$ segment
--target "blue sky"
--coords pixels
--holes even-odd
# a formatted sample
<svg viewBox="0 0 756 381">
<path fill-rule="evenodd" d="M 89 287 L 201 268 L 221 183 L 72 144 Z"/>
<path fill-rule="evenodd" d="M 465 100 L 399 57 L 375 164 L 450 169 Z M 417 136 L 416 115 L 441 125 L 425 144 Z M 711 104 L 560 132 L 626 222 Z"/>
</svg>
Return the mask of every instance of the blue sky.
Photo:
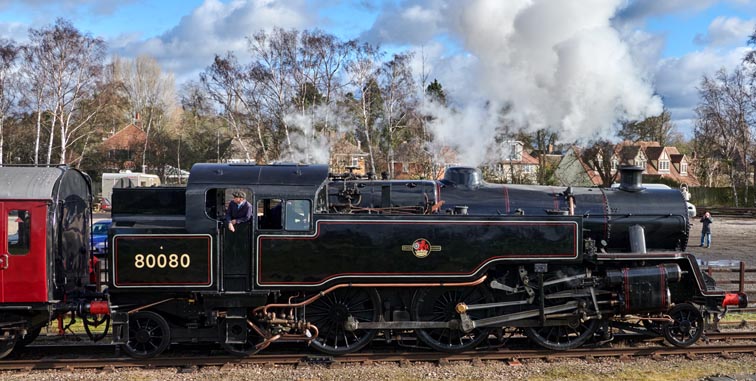
<svg viewBox="0 0 756 381">
<path fill-rule="evenodd" d="M 439 79 L 449 93 L 457 95 L 461 103 L 493 98 L 516 104 L 518 121 L 540 125 L 560 125 L 570 138 L 577 134 L 589 120 L 605 125 L 618 118 L 639 116 L 658 110 L 661 101 L 673 114 L 673 119 L 679 131 L 689 137 L 697 98 L 696 86 L 703 74 L 711 74 L 721 67 L 733 69 L 747 52 L 746 40 L 756 27 L 756 0 L 344 0 L 0 0 L 0 37 L 24 42 L 28 29 L 51 24 L 58 16 L 69 20 L 80 30 L 105 39 L 113 53 L 129 58 L 143 53 L 154 57 L 181 82 L 192 79 L 211 62 L 213 55 L 232 50 L 242 55 L 245 49 L 244 37 L 262 29 L 276 27 L 303 29 L 319 28 L 345 39 L 356 38 L 380 45 L 390 51 L 415 50 L 417 71 L 420 67 L 419 55 L 430 77 Z M 601 81 L 593 83 L 584 79 L 594 73 Z M 590 131 L 602 131 L 606 128 L 597 126 Z M 542 87 L 530 88 L 544 80 Z"/>
</svg>

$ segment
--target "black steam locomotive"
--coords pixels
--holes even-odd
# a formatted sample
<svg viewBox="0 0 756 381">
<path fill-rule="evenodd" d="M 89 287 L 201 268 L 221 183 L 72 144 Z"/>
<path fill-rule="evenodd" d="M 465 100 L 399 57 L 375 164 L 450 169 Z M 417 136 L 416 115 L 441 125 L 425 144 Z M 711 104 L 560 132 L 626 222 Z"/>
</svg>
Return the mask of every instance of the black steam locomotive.
<svg viewBox="0 0 756 381">
<path fill-rule="evenodd" d="M 129 188 L 114 190 L 108 266 L 113 339 L 132 357 L 156 357 L 173 342 L 217 342 L 231 354 L 252 355 L 278 341 L 301 341 L 327 354 L 338 355 L 360 350 L 376 338 L 451 352 L 470 350 L 506 332 L 522 332 L 539 345 L 553 349 L 571 349 L 593 339 L 609 340 L 616 329 L 662 336 L 676 346 L 691 346 L 703 333 L 705 320 L 720 315 L 727 305 L 746 305 L 746 295 L 723 293 L 699 268 L 694 256 L 684 253 L 690 232 L 686 204 L 678 190 L 643 189 L 639 169 L 624 172 L 619 189 L 553 187 L 486 184 L 476 168 L 449 168 L 443 180 L 398 181 L 329 176 L 327 166 L 202 164 L 193 166 L 187 187 Z M 222 220 L 232 193 L 244 190 L 257 215 L 252 221 L 228 232 Z"/>
</svg>

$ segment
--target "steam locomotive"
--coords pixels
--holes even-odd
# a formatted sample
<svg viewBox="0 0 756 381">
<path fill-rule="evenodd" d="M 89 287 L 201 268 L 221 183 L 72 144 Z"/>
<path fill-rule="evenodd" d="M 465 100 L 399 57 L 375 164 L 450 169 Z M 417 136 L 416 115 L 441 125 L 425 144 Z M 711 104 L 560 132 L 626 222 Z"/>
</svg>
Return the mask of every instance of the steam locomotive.
<svg viewBox="0 0 756 381">
<path fill-rule="evenodd" d="M 0 265 L 3 285 L 0 341 L 7 352 L 28 342 L 51 317 L 71 313 L 95 324 L 104 315 L 112 325 L 112 339 L 129 355 L 140 358 L 157 356 L 173 343 L 215 342 L 234 355 L 252 355 L 278 342 L 300 341 L 328 355 L 356 352 L 378 339 L 454 353 L 501 341 L 507 332 L 521 332 L 542 347 L 558 350 L 572 349 L 592 340 L 607 341 L 617 329 L 664 337 L 673 345 L 686 347 L 702 336 L 706 321 L 720 317 L 730 305 L 746 306 L 746 294 L 722 292 L 699 268 L 695 258 L 685 252 L 690 231 L 685 200 L 677 190 L 645 189 L 640 182 L 640 168 L 625 170 L 618 189 L 555 187 L 487 184 L 476 168 L 450 167 L 442 180 L 401 181 L 330 175 L 325 165 L 198 164 L 193 167 L 186 187 L 115 188 L 107 254 L 99 262 L 107 278 L 102 289 L 86 276 L 91 198 L 89 178 L 83 173 L 67 168 L 0 168 L 0 184 L 6 184 L 0 202 L 8 218 Z M 256 214 L 252 221 L 229 232 L 224 222 L 225 208 L 234 193 L 244 191 Z M 15 250 L 10 236 L 27 230 L 9 223 L 19 218 L 21 210 L 32 218 L 28 255 Z M 36 257 L 33 266 L 15 264 Z"/>
<path fill-rule="evenodd" d="M 217 342 L 231 354 L 252 355 L 276 342 L 301 341 L 326 354 L 337 355 L 358 351 L 377 338 L 449 352 L 471 350 L 505 331 L 521 331 L 537 344 L 554 350 L 572 349 L 597 338 L 608 340 L 617 328 L 665 337 L 670 343 L 682 347 L 692 345 L 703 333 L 705 320 L 719 316 L 729 305 L 747 305 L 746 295 L 718 290 L 690 254 L 684 253 L 690 233 L 686 202 L 677 190 L 643 189 L 640 168 L 624 170 L 619 189 L 501 185 L 484 183 L 477 168 L 449 168 L 442 180 L 402 181 L 330 176 L 324 165 L 278 165 L 198 164 L 193 167 L 186 187 L 115 189 L 108 264 L 113 340 L 133 357 L 152 357 L 176 342 Z M 257 217 L 231 232 L 224 227 L 224 209 L 234 192 L 245 191 Z"/>
</svg>

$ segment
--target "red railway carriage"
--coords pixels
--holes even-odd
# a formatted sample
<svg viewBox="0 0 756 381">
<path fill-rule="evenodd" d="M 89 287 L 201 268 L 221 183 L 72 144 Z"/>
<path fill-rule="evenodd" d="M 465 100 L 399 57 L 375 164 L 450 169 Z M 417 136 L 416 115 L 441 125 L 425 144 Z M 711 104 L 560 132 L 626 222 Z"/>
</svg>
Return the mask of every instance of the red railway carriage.
<svg viewBox="0 0 756 381">
<path fill-rule="evenodd" d="M 63 166 L 43 167 L 1 166 L 0 171 L 0 216 L 0 260 L 0 357 L 7 355 L 16 347 L 22 346 L 32 341 L 49 320 L 63 313 L 76 310 L 77 299 L 84 297 L 89 280 L 88 276 L 89 240 L 92 195 L 90 178 L 80 171 Z"/>
</svg>

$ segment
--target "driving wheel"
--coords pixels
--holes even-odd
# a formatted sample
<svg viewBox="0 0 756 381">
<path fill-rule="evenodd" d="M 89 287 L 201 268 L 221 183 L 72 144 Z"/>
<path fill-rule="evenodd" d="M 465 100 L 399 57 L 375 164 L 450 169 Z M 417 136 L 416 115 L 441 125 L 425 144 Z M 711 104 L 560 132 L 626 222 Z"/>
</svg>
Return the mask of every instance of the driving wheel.
<svg viewBox="0 0 756 381">
<path fill-rule="evenodd" d="M 372 288 L 355 288 L 350 287 L 338 289 L 322 297 L 306 307 L 306 319 L 318 328 L 319 334 L 310 344 L 319 351 L 332 355 L 341 355 L 357 351 L 369 344 L 378 331 L 358 329 L 353 331 L 346 330 L 346 321 L 351 317 L 358 322 L 373 322 L 378 321 L 380 314 L 380 298 L 378 292 Z"/>
<path fill-rule="evenodd" d="M 413 319 L 417 321 L 428 322 L 450 322 L 450 328 L 417 329 L 416 334 L 418 339 L 433 349 L 439 351 L 454 353 L 473 349 L 489 336 L 490 328 L 476 328 L 469 332 L 464 332 L 458 327 L 453 327 L 454 323 L 461 324 L 460 317 L 455 308 L 460 302 L 469 305 L 482 304 L 491 301 L 490 293 L 482 286 L 476 287 L 455 287 L 451 288 L 443 287 L 424 288 L 418 291 L 413 299 L 412 307 Z M 469 317 L 474 321 L 488 316 L 487 310 L 468 311 Z"/>
<path fill-rule="evenodd" d="M 170 344 L 170 329 L 167 322 L 163 317 L 156 313 L 148 311 L 141 311 L 135 313 L 129 317 L 129 338 L 126 344 L 122 345 L 123 350 L 129 355 L 136 358 L 149 358 L 157 356 L 165 350 Z"/>
<path fill-rule="evenodd" d="M 600 320 L 594 319 L 582 321 L 576 318 L 567 324 L 561 325 L 534 327 L 525 328 L 525 333 L 532 341 L 545 348 L 555 350 L 566 350 L 579 347 L 592 337 L 600 325 Z"/>
</svg>

